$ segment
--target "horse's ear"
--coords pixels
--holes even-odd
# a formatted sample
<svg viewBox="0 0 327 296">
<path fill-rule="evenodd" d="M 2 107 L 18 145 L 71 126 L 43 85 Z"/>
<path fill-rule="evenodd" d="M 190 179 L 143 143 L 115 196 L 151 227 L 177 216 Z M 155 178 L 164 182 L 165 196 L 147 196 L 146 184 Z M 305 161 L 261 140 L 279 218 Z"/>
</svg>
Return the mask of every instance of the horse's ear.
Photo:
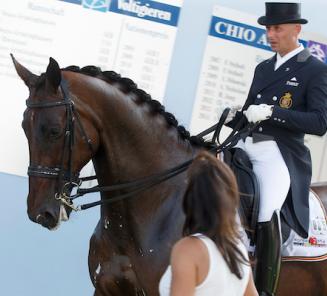
<svg viewBox="0 0 327 296">
<path fill-rule="evenodd" d="M 15 67 L 16 71 L 19 76 L 29 88 L 34 80 L 37 78 L 37 75 L 36 75 L 31 72 L 26 68 L 19 63 L 14 57 L 13 54 L 10 54 Z"/>
<path fill-rule="evenodd" d="M 51 92 L 56 93 L 61 82 L 61 71 L 59 65 L 56 60 L 51 57 L 50 56 L 49 64 L 46 71 L 46 89 Z"/>
</svg>

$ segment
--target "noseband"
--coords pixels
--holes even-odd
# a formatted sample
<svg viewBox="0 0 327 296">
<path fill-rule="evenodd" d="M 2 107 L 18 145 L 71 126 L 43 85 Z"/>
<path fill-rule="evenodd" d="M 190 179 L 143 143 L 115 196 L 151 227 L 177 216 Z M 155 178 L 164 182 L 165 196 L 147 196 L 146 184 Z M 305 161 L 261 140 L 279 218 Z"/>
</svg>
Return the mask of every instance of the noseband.
<svg viewBox="0 0 327 296">
<path fill-rule="evenodd" d="M 63 151 L 61 158 L 61 167 L 48 167 L 37 164 L 30 164 L 27 172 L 28 176 L 31 176 L 45 178 L 51 178 L 58 179 L 55 198 L 71 208 L 73 207 L 72 203 L 67 195 L 72 188 L 79 185 L 80 180 L 79 177 L 79 173 L 73 173 L 72 169 L 73 151 L 75 136 L 75 120 L 76 120 L 82 135 L 82 137 L 88 146 L 93 156 L 94 150 L 91 141 L 87 135 L 77 112 L 74 107 L 74 103 L 69 96 L 67 82 L 62 78 L 60 86 L 63 96 L 63 100 L 52 102 L 34 102 L 29 99 L 26 102 L 26 106 L 31 109 L 38 108 L 45 108 L 66 107 L 66 122 Z M 65 158 L 68 153 L 68 160 L 67 171 L 64 167 Z"/>
</svg>

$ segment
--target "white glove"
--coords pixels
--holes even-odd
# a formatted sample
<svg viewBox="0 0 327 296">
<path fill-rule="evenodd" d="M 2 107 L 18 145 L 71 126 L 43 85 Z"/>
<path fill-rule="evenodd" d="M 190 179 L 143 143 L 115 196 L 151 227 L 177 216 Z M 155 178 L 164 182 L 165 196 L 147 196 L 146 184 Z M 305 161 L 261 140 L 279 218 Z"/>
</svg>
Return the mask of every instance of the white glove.
<svg viewBox="0 0 327 296">
<path fill-rule="evenodd" d="M 256 123 L 260 121 L 266 120 L 270 118 L 272 114 L 273 110 L 273 105 L 261 104 L 259 105 L 250 105 L 247 110 L 243 111 L 244 115 L 246 116 L 248 121 L 251 123 Z"/>
<path fill-rule="evenodd" d="M 225 121 L 225 124 L 228 123 L 233 120 L 235 116 L 237 111 L 241 110 L 242 106 L 240 105 L 236 105 L 238 106 L 231 107 L 227 117 Z"/>
</svg>

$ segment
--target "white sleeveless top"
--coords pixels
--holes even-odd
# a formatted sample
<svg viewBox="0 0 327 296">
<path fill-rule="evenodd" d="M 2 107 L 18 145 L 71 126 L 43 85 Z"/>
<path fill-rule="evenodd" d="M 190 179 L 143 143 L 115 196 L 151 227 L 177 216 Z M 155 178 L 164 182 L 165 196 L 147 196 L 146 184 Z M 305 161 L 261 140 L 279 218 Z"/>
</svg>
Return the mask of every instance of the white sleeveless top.
<svg viewBox="0 0 327 296">
<path fill-rule="evenodd" d="M 207 276 L 201 284 L 196 287 L 194 296 L 243 296 L 248 283 L 250 272 L 250 266 L 245 264 L 241 265 L 243 275 L 242 279 L 238 279 L 235 274 L 232 273 L 214 242 L 209 238 L 201 234 L 195 234 L 195 236 L 203 242 L 207 248 L 209 255 L 209 268 Z M 160 296 L 170 296 L 171 276 L 172 278 L 171 266 L 168 266 L 159 283 L 159 290 Z M 248 260 L 247 250 L 241 241 L 238 246 Z"/>
</svg>

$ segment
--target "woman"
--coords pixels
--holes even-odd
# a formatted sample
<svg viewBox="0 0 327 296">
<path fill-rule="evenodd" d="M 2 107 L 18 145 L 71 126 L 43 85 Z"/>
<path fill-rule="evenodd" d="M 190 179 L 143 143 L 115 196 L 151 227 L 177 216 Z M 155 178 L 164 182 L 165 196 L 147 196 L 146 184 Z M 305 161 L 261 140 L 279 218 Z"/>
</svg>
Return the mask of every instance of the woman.
<svg viewBox="0 0 327 296">
<path fill-rule="evenodd" d="M 236 180 L 231 170 L 223 163 L 207 152 L 201 152 L 195 159 L 189 170 L 189 183 L 183 201 L 183 208 L 186 218 L 183 230 L 184 237 L 173 246 L 171 257 L 171 264 L 167 269 L 160 281 L 159 288 L 160 296 L 188 296 L 192 295 L 201 296 L 217 295 L 222 296 L 258 296 L 253 282 L 251 270 L 246 249 L 240 239 L 239 227 L 236 221 L 237 209 L 239 198 Z"/>
</svg>

